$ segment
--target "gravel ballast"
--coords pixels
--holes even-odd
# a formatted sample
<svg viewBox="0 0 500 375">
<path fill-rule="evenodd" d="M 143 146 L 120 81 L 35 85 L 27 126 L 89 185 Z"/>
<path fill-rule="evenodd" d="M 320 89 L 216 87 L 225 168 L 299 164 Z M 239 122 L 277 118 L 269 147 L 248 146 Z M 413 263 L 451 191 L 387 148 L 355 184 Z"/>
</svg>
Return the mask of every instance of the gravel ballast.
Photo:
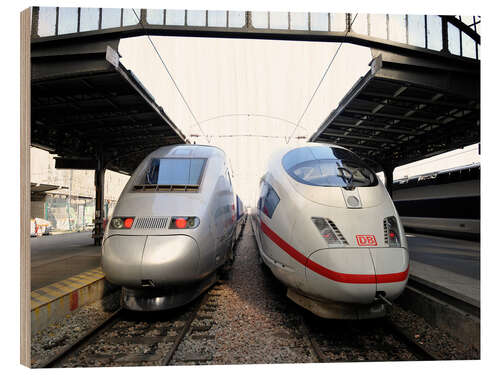
<svg viewBox="0 0 500 375">
<path fill-rule="evenodd" d="M 32 367 L 39 367 L 53 357 L 65 347 L 74 343 L 84 336 L 87 332 L 106 320 L 119 308 L 120 298 L 120 293 L 117 291 L 96 302 L 82 307 L 71 314 L 69 314 L 63 319 L 53 323 L 46 328 L 31 336 L 31 363 Z"/>
</svg>

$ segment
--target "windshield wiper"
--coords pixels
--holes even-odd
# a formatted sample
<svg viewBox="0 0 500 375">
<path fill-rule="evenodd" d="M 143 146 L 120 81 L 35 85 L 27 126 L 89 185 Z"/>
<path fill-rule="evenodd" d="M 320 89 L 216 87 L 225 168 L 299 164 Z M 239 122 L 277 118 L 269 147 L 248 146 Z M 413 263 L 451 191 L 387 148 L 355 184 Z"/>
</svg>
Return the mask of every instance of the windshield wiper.
<svg viewBox="0 0 500 375">
<path fill-rule="evenodd" d="M 354 177 L 352 172 L 348 169 L 343 167 L 338 166 L 337 168 L 340 172 L 341 170 L 341 174 L 337 176 L 341 177 L 346 184 L 346 185 L 344 188 L 347 190 L 352 190 L 354 189 L 353 178 Z M 346 173 L 347 171 L 350 176 L 349 180 L 345 175 L 345 171 Z"/>
</svg>

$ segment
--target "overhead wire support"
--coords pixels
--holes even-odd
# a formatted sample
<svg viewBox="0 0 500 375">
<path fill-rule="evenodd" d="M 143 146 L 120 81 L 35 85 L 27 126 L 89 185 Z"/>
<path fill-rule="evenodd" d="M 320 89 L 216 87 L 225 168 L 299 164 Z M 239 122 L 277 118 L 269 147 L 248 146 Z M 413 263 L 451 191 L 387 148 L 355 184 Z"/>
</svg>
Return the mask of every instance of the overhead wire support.
<svg viewBox="0 0 500 375">
<path fill-rule="evenodd" d="M 332 65 L 339 51 L 346 39 L 348 33 L 352 30 L 352 26 L 354 23 L 358 15 L 357 12 L 352 22 L 349 21 L 350 17 L 347 18 L 346 25 L 346 31 L 342 40 L 333 56 L 323 74 L 311 97 L 308 102 L 305 108 L 296 124 L 296 125 L 291 134 L 288 138 L 285 137 L 287 145 L 292 138 L 309 108 L 319 88 L 324 80 Z"/>
<path fill-rule="evenodd" d="M 206 138 L 208 143 L 210 143 L 209 137 L 205 135 L 198 120 L 194 114 L 192 110 L 179 87 L 176 82 L 173 76 L 169 70 L 161 55 L 150 36 L 147 30 L 144 26 L 141 19 L 137 14 L 134 8 L 132 9 L 140 25 L 145 32 L 148 39 L 155 52 L 159 58 L 165 70 L 169 76 L 173 83 L 180 96 L 187 108 L 201 132 L 204 137 Z"/>
</svg>

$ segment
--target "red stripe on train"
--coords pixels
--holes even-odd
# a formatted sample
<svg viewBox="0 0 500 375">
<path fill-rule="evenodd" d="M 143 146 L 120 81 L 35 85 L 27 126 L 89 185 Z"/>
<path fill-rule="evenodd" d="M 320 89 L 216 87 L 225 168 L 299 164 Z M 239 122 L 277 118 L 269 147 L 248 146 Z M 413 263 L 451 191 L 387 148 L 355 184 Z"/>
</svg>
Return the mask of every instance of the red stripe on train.
<svg viewBox="0 0 500 375">
<path fill-rule="evenodd" d="M 408 276 L 409 267 L 403 272 L 396 273 L 375 275 L 357 274 L 349 274 L 336 272 L 325 267 L 309 259 L 286 242 L 273 231 L 261 220 L 261 228 L 266 235 L 277 245 L 298 262 L 315 272 L 327 278 L 337 282 L 360 284 L 375 283 L 388 283 L 405 281 Z"/>
</svg>

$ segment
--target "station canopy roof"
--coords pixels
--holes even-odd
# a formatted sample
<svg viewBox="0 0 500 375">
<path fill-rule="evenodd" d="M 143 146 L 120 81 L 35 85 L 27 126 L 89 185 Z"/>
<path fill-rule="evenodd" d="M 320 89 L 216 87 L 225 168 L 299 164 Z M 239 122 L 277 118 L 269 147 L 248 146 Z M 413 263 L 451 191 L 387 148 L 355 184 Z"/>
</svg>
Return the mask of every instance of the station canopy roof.
<svg viewBox="0 0 500 375">
<path fill-rule="evenodd" d="M 458 60 L 457 67 L 413 60 L 383 53 L 377 56 L 378 51 L 372 51 L 375 57 L 371 64 L 371 70 L 355 84 L 338 105 L 324 121 L 317 131 L 310 137 L 310 141 L 333 143 L 351 149 L 370 162 L 375 169 L 380 170 L 387 166 L 391 168 L 479 142 L 480 134 L 479 65 L 477 61 Z"/>
<path fill-rule="evenodd" d="M 85 50 L 86 46 L 79 46 L 79 51 L 65 51 L 62 59 L 56 48 L 42 51 L 32 50 L 32 85 L 31 89 L 32 117 L 31 144 L 57 154 L 60 158 L 56 160 L 56 168 L 95 169 L 98 156 L 101 151 L 107 169 L 130 174 L 148 153 L 159 147 L 171 144 L 186 143 L 186 138 L 143 86 L 131 71 L 125 69 L 119 61 L 119 56 L 112 48 L 104 45 L 98 52 Z"/>
<path fill-rule="evenodd" d="M 65 189 L 68 187 L 64 186 L 54 185 L 50 184 L 36 183 L 31 182 L 31 192 L 34 193 L 42 193 L 53 190 L 61 189 Z"/>
</svg>

